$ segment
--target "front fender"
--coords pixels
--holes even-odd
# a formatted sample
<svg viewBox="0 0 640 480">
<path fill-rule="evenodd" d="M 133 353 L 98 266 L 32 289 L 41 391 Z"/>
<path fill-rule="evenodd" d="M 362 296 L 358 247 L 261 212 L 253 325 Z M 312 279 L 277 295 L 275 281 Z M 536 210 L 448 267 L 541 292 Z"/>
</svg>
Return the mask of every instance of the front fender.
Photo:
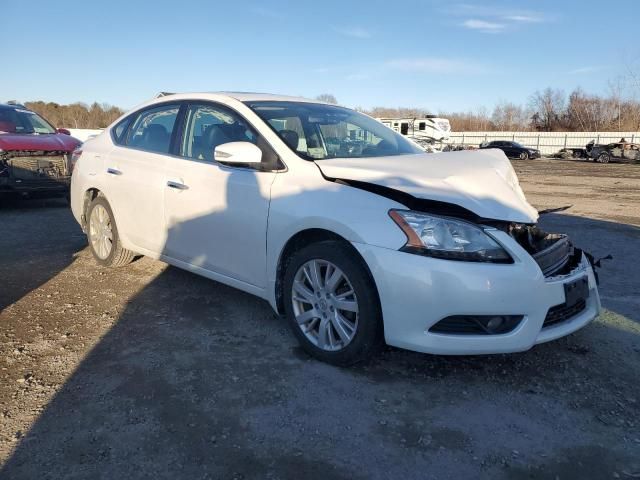
<svg viewBox="0 0 640 480">
<path fill-rule="evenodd" d="M 400 203 L 370 192 L 326 180 L 315 171 L 315 175 L 303 176 L 296 175 L 295 182 L 289 179 L 287 173 L 278 174 L 272 186 L 267 235 L 267 276 L 269 301 L 275 306 L 275 289 L 279 262 L 284 249 L 290 239 L 304 230 L 315 229 L 325 230 L 341 237 L 350 242 L 372 245 L 385 248 L 400 249 L 406 242 L 406 236 L 389 217 L 388 210 L 395 208 L 407 208 Z"/>
</svg>

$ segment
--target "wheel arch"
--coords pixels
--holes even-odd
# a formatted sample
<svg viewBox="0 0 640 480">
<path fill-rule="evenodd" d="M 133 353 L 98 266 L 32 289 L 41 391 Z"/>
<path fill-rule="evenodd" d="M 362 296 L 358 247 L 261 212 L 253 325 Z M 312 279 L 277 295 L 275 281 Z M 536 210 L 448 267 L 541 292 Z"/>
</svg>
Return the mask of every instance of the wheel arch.
<svg viewBox="0 0 640 480">
<path fill-rule="evenodd" d="M 89 207 L 91 203 L 97 196 L 103 194 L 100 189 L 92 187 L 85 190 L 83 198 L 81 220 L 81 226 L 84 232 L 86 230 L 87 222 L 87 216 Z"/>
<path fill-rule="evenodd" d="M 379 302 L 379 293 L 375 280 L 367 263 L 358 250 L 344 237 L 330 230 L 322 228 L 308 228 L 299 231 L 289 238 L 281 250 L 278 259 L 275 275 L 274 295 L 276 311 L 280 315 L 284 314 L 284 277 L 289 260 L 295 252 L 309 245 L 325 241 L 335 241 L 339 242 L 352 251 L 354 255 L 361 263 L 376 289 L 376 295 Z"/>
</svg>

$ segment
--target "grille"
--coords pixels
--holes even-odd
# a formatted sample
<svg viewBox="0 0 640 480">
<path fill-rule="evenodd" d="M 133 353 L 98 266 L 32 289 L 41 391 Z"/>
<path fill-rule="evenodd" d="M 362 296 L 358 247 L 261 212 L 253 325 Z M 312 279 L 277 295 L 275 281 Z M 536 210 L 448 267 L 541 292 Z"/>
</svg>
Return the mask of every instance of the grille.
<svg viewBox="0 0 640 480">
<path fill-rule="evenodd" d="M 66 159 L 64 156 L 53 156 L 51 157 L 14 157 L 8 160 L 8 165 L 13 178 L 28 182 L 43 183 L 57 182 L 67 176 Z"/>
<path fill-rule="evenodd" d="M 568 306 L 564 303 L 550 308 L 543 323 L 543 328 L 546 328 L 568 320 L 582 312 L 586 307 L 586 300 L 582 299 L 572 306 Z"/>
<path fill-rule="evenodd" d="M 545 276 L 550 276 L 562 268 L 566 263 L 573 252 L 573 248 L 567 236 L 561 236 L 555 243 L 541 251 L 533 254 L 533 257 L 540 267 Z"/>
</svg>

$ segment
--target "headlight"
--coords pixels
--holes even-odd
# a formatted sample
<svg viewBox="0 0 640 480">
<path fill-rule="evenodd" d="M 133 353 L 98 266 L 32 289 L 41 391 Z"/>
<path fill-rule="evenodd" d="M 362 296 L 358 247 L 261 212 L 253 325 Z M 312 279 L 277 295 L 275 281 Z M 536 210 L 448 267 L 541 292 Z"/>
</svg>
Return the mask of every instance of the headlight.
<svg viewBox="0 0 640 480">
<path fill-rule="evenodd" d="M 407 236 L 409 242 L 401 249 L 405 251 L 445 259 L 479 262 L 506 263 L 512 263 L 512 259 L 506 251 L 490 236 L 481 228 L 471 223 L 446 217 L 441 217 L 414 211 L 400 210 L 390 210 L 389 215 Z"/>
</svg>

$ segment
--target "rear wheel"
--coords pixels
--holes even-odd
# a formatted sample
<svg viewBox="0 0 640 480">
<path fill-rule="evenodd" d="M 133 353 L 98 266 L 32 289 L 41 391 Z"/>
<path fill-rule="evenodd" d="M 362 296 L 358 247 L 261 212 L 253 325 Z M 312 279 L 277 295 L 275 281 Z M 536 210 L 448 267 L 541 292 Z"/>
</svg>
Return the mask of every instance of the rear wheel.
<svg viewBox="0 0 640 480">
<path fill-rule="evenodd" d="M 610 162 L 610 157 L 609 153 L 605 152 L 603 152 L 599 154 L 596 161 L 599 163 L 605 163 L 605 164 Z"/>
<path fill-rule="evenodd" d="M 91 203 L 88 209 L 87 237 L 92 252 L 98 263 L 104 266 L 116 267 L 123 266 L 131 262 L 134 258 L 135 254 L 129 250 L 123 248 L 120 242 L 117 229 L 111 208 L 106 198 L 102 196 L 98 196 Z"/>
<path fill-rule="evenodd" d="M 293 254 L 286 267 L 284 285 L 286 315 L 294 334 L 305 351 L 316 358 L 335 365 L 348 365 L 370 358 L 382 342 L 382 317 L 376 287 L 366 267 L 349 246 L 337 241 L 326 241 L 307 246 Z"/>
</svg>

